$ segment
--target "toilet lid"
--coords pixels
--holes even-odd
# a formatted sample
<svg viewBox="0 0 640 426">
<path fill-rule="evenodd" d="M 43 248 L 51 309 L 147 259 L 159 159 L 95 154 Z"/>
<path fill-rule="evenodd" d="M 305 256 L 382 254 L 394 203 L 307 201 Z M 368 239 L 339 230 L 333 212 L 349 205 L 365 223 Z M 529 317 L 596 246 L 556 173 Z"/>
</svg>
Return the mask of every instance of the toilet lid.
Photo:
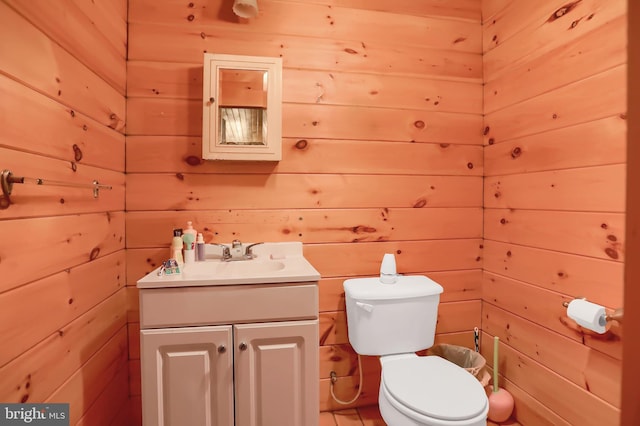
<svg viewBox="0 0 640 426">
<path fill-rule="evenodd" d="M 411 410 L 432 418 L 444 420 L 463 420 L 477 416 L 486 408 L 488 401 L 486 394 L 482 386 L 474 376 L 462 368 L 442 358 L 435 356 L 427 356 L 386 362 L 382 371 L 382 382 L 387 390 L 397 401 Z"/>
</svg>

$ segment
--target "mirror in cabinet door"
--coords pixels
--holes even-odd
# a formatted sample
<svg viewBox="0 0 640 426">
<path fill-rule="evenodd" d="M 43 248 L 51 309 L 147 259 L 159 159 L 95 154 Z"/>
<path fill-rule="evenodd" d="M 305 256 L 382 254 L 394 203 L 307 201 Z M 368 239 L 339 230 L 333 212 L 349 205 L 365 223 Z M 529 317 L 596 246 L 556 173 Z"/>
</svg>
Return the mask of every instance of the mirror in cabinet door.
<svg viewBox="0 0 640 426">
<path fill-rule="evenodd" d="M 228 55 L 205 53 L 204 62 L 203 97 L 203 138 L 202 143 L 204 159 L 258 161 L 281 161 L 282 115 L 282 58 Z"/>
</svg>

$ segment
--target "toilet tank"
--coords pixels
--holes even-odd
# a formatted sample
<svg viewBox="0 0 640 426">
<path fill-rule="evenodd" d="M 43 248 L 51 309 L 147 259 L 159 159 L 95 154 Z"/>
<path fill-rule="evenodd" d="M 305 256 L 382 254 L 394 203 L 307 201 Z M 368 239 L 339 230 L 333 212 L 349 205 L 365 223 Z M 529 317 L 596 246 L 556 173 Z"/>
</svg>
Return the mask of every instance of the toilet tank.
<svg viewBox="0 0 640 426">
<path fill-rule="evenodd" d="M 356 352 L 363 355 L 384 355 L 414 352 L 431 347 L 434 341 L 439 299 L 443 289 L 439 284 L 424 276 L 399 276 L 397 282 L 392 284 L 382 284 L 378 277 L 351 279 L 344 281 L 349 341 Z"/>
</svg>

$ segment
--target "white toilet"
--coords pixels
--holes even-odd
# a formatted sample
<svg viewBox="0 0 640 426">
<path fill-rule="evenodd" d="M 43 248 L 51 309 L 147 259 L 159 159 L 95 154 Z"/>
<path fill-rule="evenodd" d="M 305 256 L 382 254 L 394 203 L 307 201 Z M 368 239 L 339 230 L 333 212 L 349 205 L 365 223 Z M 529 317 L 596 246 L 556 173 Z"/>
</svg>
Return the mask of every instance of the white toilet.
<svg viewBox="0 0 640 426">
<path fill-rule="evenodd" d="M 389 426 L 485 426 L 489 407 L 487 395 L 477 379 L 462 368 L 442 358 L 435 356 L 418 357 L 415 352 L 433 346 L 434 340 L 438 305 L 442 287 L 425 276 L 398 276 L 395 283 L 382 283 L 379 278 L 348 279 L 344 283 L 349 340 L 355 351 L 362 355 L 379 355 L 382 367 L 379 401 L 379 406 L 382 417 Z"/>
</svg>

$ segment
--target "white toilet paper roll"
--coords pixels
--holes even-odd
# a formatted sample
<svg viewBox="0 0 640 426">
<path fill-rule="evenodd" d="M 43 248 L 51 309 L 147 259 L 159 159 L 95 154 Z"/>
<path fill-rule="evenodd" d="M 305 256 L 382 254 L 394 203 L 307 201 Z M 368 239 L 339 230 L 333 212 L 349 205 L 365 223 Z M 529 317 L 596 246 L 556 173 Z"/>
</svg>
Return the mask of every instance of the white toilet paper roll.
<svg viewBox="0 0 640 426">
<path fill-rule="evenodd" d="M 585 300 L 575 299 L 569 303 L 567 310 L 568 316 L 581 326 L 601 334 L 606 332 L 606 315 L 605 308 L 601 306 Z"/>
</svg>

